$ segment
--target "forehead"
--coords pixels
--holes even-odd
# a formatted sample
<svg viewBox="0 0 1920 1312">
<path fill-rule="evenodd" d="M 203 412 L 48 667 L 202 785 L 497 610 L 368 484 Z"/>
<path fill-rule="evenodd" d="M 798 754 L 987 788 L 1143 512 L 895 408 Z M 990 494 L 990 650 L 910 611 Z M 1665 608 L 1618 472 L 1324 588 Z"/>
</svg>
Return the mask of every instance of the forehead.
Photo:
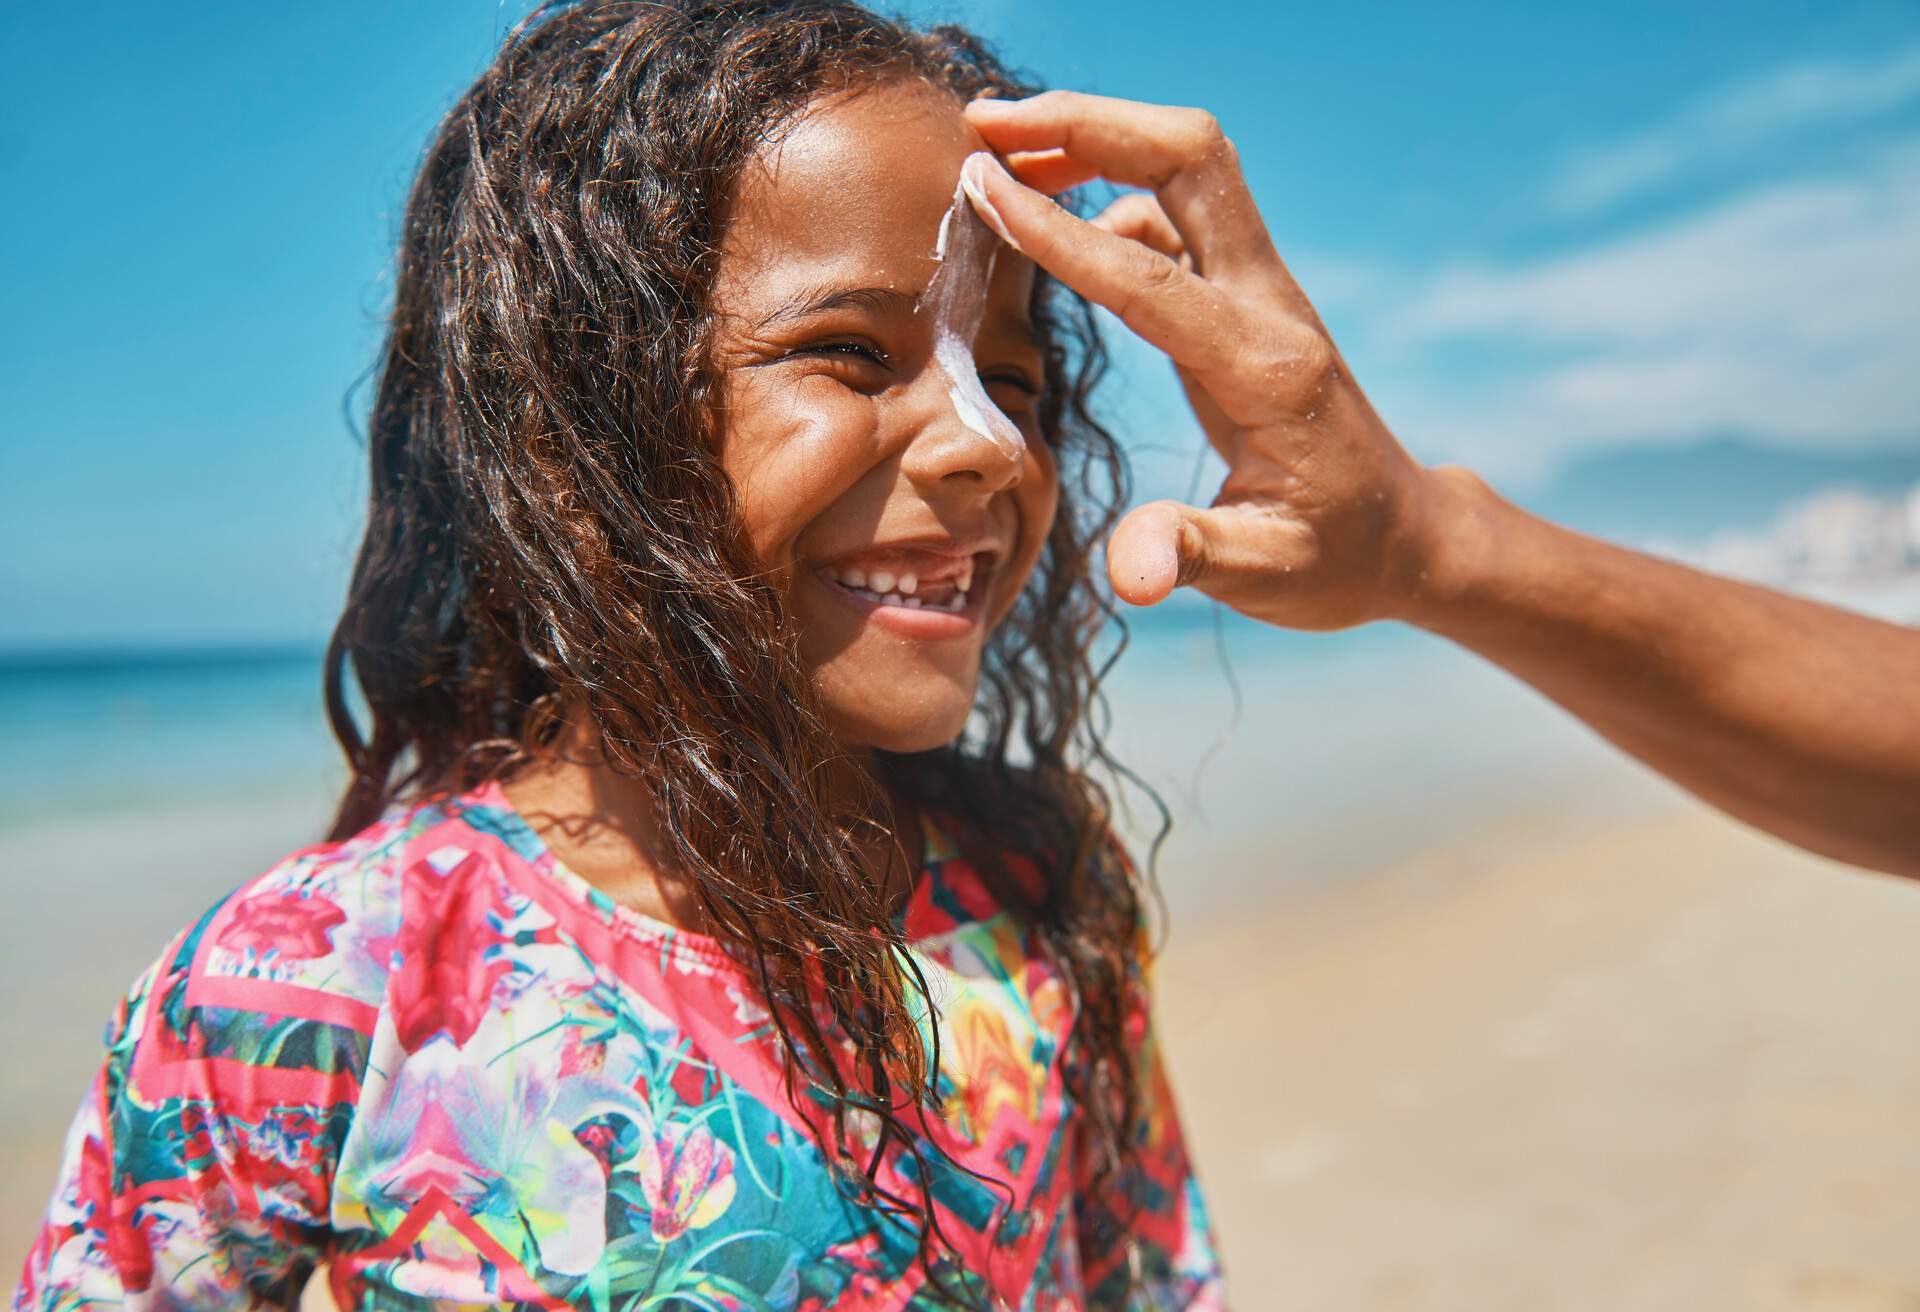
<svg viewBox="0 0 1920 1312">
<path fill-rule="evenodd" d="M 740 178 L 724 248 L 723 283 L 736 281 L 725 274 L 761 276 L 773 270 L 794 274 L 801 265 L 916 292 L 934 270 L 932 255 L 940 220 L 951 203 L 963 159 L 985 143 L 966 123 L 956 98 L 923 82 L 905 81 L 818 100 L 750 161 Z"/>
</svg>

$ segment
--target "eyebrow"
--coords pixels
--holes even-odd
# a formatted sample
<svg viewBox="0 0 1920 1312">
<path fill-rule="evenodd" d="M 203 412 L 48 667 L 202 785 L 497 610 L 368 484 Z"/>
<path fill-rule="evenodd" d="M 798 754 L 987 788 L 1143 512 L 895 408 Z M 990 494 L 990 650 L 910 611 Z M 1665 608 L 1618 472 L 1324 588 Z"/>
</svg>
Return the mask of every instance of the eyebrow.
<svg viewBox="0 0 1920 1312">
<path fill-rule="evenodd" d="M 911 314 L 917 305 L 919 296 L 888 287 L 841 287 L 809 288 L 798 293 L 762 319 L 760 327 L 765 327 L 843 309 L 863 309 L 882 314 Z"/>
<path fill-rule="evenodd" d="M 909 293 L 894 288 L 874 286 L 817 286 L 799 292 L 764 317 L 758 325 L 762 329 L 842 309 L 861 309 L 884 315 L 912 315 L 923 292 Z M 1032 345 L 1040 346 L 1040 333 L 1023 313 L 1015 325 L 1022 339 Z"/>
</svg>

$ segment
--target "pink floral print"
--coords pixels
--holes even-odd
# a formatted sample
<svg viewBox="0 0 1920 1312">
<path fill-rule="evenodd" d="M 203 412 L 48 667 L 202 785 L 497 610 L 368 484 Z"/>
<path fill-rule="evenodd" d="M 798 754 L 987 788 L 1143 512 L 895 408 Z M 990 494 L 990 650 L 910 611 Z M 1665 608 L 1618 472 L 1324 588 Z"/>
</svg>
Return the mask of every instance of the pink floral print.
<svg viewBox="0 0 1920 1312">
<path fill-rule="evenodd" d="M 13 1302 L 15 1311 L 120 1307 L 203 1309 L 288 1307 L 321 1261 L 342 1309 L 577 1308 L 592 1312 L 895 1311 L 946 1306 L 917 1259 L 917 1234 L 900 1218 L 857 1202 L 815 1146 L 816 1103 L 787 1099 L 773 1030 L 746 977 L 714 942 L 626 911 L 556 861 L 496 786 L 395 811 L 356 838 L 298 852 L 215 906 L 173 941 L 118 1009 L 104 1062 L 69 1132 L 62 1175 Z M 913 1146 L 890 1141 L 876 1159 L 879 1184 L 895 1193 L 925 1187 L 961 1260 L 938 1275 L 977 1300 L 1007 1309 L 1220 1308 L 1219 1267 L 1136 979 L 1131 1034 L 1149 1113 L 1125 1170 L 1092 1189 L 1064 1074 L 1076 1057 L 1069 991 L 937 825 L 928 826 L 928 862 L 905 913 L 908 936 L 940 1009 L 943 1097 Z"/>
</svg>

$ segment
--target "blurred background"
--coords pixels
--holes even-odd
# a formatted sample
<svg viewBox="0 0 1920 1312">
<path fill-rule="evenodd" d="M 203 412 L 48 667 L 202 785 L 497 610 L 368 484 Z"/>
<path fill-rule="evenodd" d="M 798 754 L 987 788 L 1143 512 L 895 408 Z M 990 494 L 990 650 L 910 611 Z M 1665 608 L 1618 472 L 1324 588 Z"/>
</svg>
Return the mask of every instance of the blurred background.
<svg viewBox="0 0 1920 1312">
<path fill-rule="evenodd" d="M 1159 1016 L 1241 1307 L 1340 1309 L 1920 1309 L 1920 889 L 1805 858 L 1709 812 L 1610 751 L 1535 695 L 1433 639 L 1389 627 L 1318 637 L 1259 630 L 1185 598 L 1140 615 L 1111 689 L 1116 741 L 1176 816 L 1158 865 L 1171 913 Z M 404 189 L 430 129 L 525 7 L 485 0 L 0 6 L 0 305 L 0 893 L 0 1114 L 11 1168 L 0 1176 L 0 1266 L 17 1272 L 115 997 L 187 918 L 321 829 L 342 776 L 320 714 L 317 655 L 341 597 L 361 514 L 360 423 Z M 1579 528 L 1900 620 L 1920 621 L 1920 9 L 1910 2 L 1225 6 L 957 0 L 908 12 L 970 23 L 1048 84 L 1214 109 L 1236 142 L 1277 241 L 1383 413 L 1420 458 L 1469 463 L 1514 499 Z M 1141 496 L 1211 494 L 1199 438 L 1162 363 L 1121 340 L 1106 411 L 1135 454 Z"/>
</svg>

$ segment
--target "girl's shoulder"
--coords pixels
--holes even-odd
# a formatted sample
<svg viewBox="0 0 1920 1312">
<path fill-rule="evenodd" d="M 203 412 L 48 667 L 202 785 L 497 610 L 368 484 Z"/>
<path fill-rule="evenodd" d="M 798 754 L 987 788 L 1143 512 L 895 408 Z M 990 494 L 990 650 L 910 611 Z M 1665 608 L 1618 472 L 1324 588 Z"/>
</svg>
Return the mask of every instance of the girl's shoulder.
<svg viewBox="0 0 1920 1312">
<path fill-rule="evenodd" d="M 481 799 L 445 798 L 395 808 L 358 835 L 297 850 L 222 898 L 176 935 L 125 995 L 107 1031 L 107 1052 L 69 1133 L 61 1184 L 28 1265 L 21 1306 L 39 1294 L 49 1307 L 68 1289 L 155 1291 L 168 1306 L 290 1305 L 331 1221 L 333 1180 L 353 1131 L 364 1085 L 376 1078 L 386 1036 L 444 1029 L 458 970 L 500 939 L 486 931 L 525 865 Z"/>
<path fill-rule="evenodd" d="M 341 1080 L 357 1080 L 410 940 L 442 938 L 474 909 L 444 895 L 448 882 L 437 877 L 424 895 L 416 867 L 441 875 L 469 864 L 496 871 L 504 858 L 502 842 L 468 820 L 463 798 L 440 798 L 396 807 L 356 836 L 298 849 L 217 901 L 173 939 L 128 993 L 112 1035 L 143 1072 L 165 1087 L 167 1066 L 190 1059 L 198 1079 L 222 1071 L 255 1089 L 306 1090 L 331 1103 Z"/>
</svg>

